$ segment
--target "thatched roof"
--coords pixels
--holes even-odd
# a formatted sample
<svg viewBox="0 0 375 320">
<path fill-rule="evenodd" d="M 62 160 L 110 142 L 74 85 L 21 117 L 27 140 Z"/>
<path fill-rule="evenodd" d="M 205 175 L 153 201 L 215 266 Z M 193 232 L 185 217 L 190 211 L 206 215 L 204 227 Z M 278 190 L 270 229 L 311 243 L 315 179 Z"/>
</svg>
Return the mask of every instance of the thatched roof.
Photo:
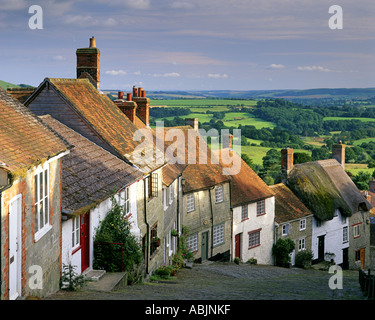
<svg viewBox="0 0 375 320">
<path fill-rule="evenodd" d="M 330 220 L 333 218 L 335 209 L 339 209 L 342 215 L 348 217 L 360 210 L 369 210 L 373 207 L 364 197 L 347 174 L 342 166 L 333 159 L 311 162 L 295 165 L 288 176 L 288 185 L 292 190 L 313 213 L 315 217 L 321 220 Z"/>
</svg>

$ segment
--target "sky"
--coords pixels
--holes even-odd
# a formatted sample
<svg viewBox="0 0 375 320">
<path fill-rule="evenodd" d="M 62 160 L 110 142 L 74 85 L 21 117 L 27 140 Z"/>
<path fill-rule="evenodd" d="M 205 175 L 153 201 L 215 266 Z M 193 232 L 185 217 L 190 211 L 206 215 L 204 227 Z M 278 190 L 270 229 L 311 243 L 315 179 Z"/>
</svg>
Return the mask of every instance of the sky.
<svg viewBox="0 0 375 320">
<path fill-rule="evenodd" d="M 141 86 L 147 91 L 188 90 L 264 90 L 289 89 L 375 87 L 375 1 L 371 0 L 137 0 L 78 0 L 74 1 L 42 0 L 0 0 L 0 80 L 17 84 L 22 83 L 37 86 L 47 77 L 76 78 L 76 48 L 89 47 L 89 38 L 94 36 L 101 53 L 101 89 L 131 91 L 132 85 Z M 42 10 L 42 29 L 31 29 L 28 24 L 36 12 L 28 13 L 31 5 L 39 5 Z M 342 20 L 336 11 L 328 12 L 332 4 L 342 7 Z M 334 24 L 342 22 L 342 29 L 330 29 L 329 20 Z"/>
</svg>

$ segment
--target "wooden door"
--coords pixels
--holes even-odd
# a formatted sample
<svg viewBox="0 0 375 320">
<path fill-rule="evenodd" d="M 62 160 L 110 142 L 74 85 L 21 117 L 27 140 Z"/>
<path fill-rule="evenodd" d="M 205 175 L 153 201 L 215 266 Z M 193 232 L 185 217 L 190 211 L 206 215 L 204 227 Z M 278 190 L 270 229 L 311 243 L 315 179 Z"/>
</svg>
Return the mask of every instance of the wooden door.
<svg viewBox="0 0 375 320">
<path fill-rule="evenodd" d="M 22 203 L 22 197 L 23 196 L 19 195 L 11 200 L 9 207 L 9 299 L 12 300 L 16 299 L 17 297 L 21 295 L 21 247 L 22 243 L 21 234 L 21 225 Z"/>
<path fill-rule="evenodd" d="M 364 270 L 365 266 L 365 248 L 361 248 L 363 249 L 360 249 L 360 255 L 361 269 Z"/>
<path fill-rule="evenodd" d="M 235 257 L 237 257 L 241 259 L 241 234 L 237 234 L 235 237 Z"/>
<path fill-rule="evenodd" d="M 90 243 L 89 220 L 90 215 L 89 212 L 88 213 L 81 215 L 80 220 L 81 218 L 80 233 L 81 255 L 81 272 L 82 272 L 88 268 L 90 263 L 89 259 L 90 257 L 89 253 L 90 249 L 89 244 Z"/>
<path fill-rule="evenodd" d="M 324 260 L 325 256 L 325 235 L 318 237 L 318 260 Z"/>
<path fill-rule="evenodd" d="M 202 235 L 201 252 L 201 256 L 202 262 L 206 261 L 208 258 L 208 230 L 207 232 L 203 232 Z"/>
</svg>

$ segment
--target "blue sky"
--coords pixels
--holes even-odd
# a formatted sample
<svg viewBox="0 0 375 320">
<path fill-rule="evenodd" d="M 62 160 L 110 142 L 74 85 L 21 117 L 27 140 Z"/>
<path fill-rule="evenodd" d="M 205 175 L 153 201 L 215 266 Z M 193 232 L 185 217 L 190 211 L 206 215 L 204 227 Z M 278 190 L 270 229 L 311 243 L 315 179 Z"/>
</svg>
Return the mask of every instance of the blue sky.
<svg viewBox="0 0 375 320">
<path fill-rule="evenodd" d="M 26 83 L 36 86 L 46 77 L 57 77 L 74 78 L 76 61 L 75 50 L 82 47 L 88 47 L 90 36 L 95 36 L 97 45 L 101 52 L 101 88 L 129 91 L 134 84 L 149 90 L 251 90 L 356 87 L 374 87 L 375 35 L 375 0 L 337 0 L 333 2 L 325 0 L 95 0 L 60 1 L 56 0 L 0 0 L 0 79 L 14 83 Z M 330 5 L 340 5 L 343 10 L 343 30 L 331 30 L 327 24 L 331 16 L 328 12 Z M 31 15 L 27 12 L 33 3 L 43 8 L 43 30 L 31 30 L 28 25 Z"/>
</svg>

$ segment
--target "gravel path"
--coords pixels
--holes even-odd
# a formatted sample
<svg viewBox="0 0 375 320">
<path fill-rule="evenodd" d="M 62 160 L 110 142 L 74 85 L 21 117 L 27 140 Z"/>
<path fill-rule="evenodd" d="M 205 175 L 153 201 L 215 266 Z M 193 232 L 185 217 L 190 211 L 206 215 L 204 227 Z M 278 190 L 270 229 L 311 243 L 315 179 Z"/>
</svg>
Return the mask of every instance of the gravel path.
<svg viewBox="0 0 375 320">
<path fill-rule="evenodd" d="M 343 290 L 331 290 L 328 285 L 331 274 L 325 271 L 311 269 L 307 270 L 296 268 L 289 269 L 272 266 L 226 263 L 211 263 L 194 265 L 193 269 L 181 269 L 177 275 L 170 280 L 161 282 L 146 282 L 141 285 L 129 286 L 118 291 L 110 292 L 81 291 L 73 292 L 65 292 L 61 291 L 47 298 L 54 300 L 94 300 L 98 299 L 103 300 L 291 300 L 364 300 L 358 281 L 358 271 L 343 270 Z"/>
</svg>

